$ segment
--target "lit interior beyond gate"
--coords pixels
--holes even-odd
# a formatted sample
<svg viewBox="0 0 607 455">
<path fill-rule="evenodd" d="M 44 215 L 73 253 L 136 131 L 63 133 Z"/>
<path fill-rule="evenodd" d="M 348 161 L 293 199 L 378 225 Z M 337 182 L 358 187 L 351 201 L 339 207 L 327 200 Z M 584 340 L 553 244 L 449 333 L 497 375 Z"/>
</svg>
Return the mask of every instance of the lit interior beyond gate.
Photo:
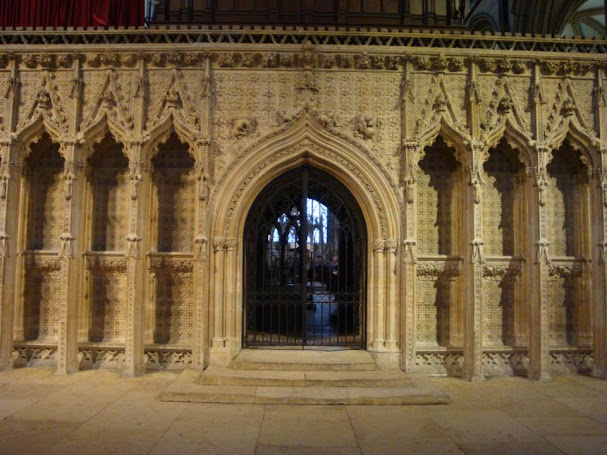
<svg viewBox="0 0 607 455">
<path fill-rule="evenodd" d="M 244 274 L 245 278 L 244 327 L 243 347 L 284 346 L 298 347 L 315 346 L 332 346 L 348 348 L 363 348 L 365 340 L 365 303 L 366 235 L 362 214 L 351 193 L 338 181 L 324 172 L 310 167 L 301 167 L 282 175 L 269 184 L 256 199 L 247 217 L 244 236 L 245 246 Z"/>
</svg>

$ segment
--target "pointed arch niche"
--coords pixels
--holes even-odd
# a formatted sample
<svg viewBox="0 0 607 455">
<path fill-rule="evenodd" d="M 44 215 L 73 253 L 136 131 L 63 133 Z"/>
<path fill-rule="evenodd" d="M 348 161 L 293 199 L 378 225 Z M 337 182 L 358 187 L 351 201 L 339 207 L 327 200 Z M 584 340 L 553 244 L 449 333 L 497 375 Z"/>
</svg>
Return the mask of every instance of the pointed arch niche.
<svg viewBox="0 0 607 455">
<path fill-rule="evenodd" d="M 525 174 L 525 166 L 521 161 L 518 153 L 503 138 L 497 145 L 489 150 L 487 159 L 483 164 L 484 180 L 482 187 L 482 234 L 486 264 L 483 282 L 483 316 L 482 339 L 483 349 L 492 350 L 515 346 L 526 346 L 528 342 L 525 319 L 524 290 L 524 281 L 520 279 L 524 257 L 528 255 L 526 249 L 529 242 L 529 229 L 519 229 L 527 224 L 527 205 L 529 190 Z"/>
<path fill-rule="evenodd" d="M 147 312 L 146 343 L 166 347 L 190 347 L 193 341 L 194 327 L 193 253 L 196 213 L 196 191 L 195 160 L 192 156 L 188 145 L 180 141 L 176 134 L 171 134 L 167 141 L 160 145 L 152 161 L 152 182 L 153 190 L 150 231 L 151 235 L 150 253 L 150 266 L 152 305 Z"/>
<path fill-rule="evenodd" d="M 129 189 L 128 183 L 129 161 L 124 153 L 122 145 L 117 143 L 109 134 L 104 139 L 93 147 L 93 152 L 87 161 L 87 177 L 85 221 L 85 250 L 87 272 L 85 276 L 84 309 L 85 316 L 82 320 L 79 337 L 81 342 L 86 342 L 124 345 L 126 326 L 125 309 L 126 283 L 126 238 L 128 233 Z"/>
<path fill-rule="evenodd" d="M 418 163 L 418 172 L 416 190 L 416 234 L 418 249 L 418 261 L 416 287 L 415 318 L 416 348 L 421 351 L 454 347 L 461 347 L 463 343 L 462 297 L 460 278 L 462 255 L 464 251 L 463 238 L 463 196 L 466 190 L 463 185 L 463 167 L 456 157 L 456 151 L 445 142 L 439 135 L 432 145 L 425 147 L 423 155 Z"/>
<path fill-rule="evenodd" d="M 566 141 L 557 149 L 552 152 L 552 160 L 547 166 L 548 185 L 546 190 L 547 238 L 550 243 L 549 250 L 551 264 L 549 268 L 548 303 L 548 338 L 550 349 L 556 350 L 573 346 L 592 346 L 592 339 L 590 297 L 584 282 L 590 280 L 587 259 L 591 256 L 590 227 L 590 184 L 584 156 Z"/>
<path fill-rule="evenodd" d="M 18 242 L 18 249 L 23 252 L 23 262 L 19 265 L 20 294 L 17 300 L 15 319 L 15 340 L 41 345 L 56 345 L 58 338 L 59 313 L 61 282 L 59 255 L 61 244 L 60 236 L 63 231 L 64 197 L 63 175 L 64 169 L 64 159 L 59 151 L 59 145 L 53 142 L 47 134 L 43 134 L 41 138 L 29 147 L 29 153 L 24 162 L 21 197 L 19 207 L 20 223 Z"/>
</svg>

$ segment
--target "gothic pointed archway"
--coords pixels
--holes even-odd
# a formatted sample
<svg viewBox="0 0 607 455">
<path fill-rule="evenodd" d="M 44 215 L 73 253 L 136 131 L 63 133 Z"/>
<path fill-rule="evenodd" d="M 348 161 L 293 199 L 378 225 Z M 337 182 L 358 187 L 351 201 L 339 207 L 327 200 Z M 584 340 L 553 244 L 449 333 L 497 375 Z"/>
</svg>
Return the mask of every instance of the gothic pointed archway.
<svg viewBox="0 0 607 455">
<path fill-rule="evenodd" d="M 397 317 L 400 311 L 399 286 L 396 270 L 399 266 L 397 257 L 400 226 L 398 220 L 400 208 L 399 195 L 394 190 L 396 185 L 385 170 L 364 147 L 326 128 L 313 111 L 305 110 L 284 128 L 271 134 L 239 153 L 235 162 L 224 171 L 212 193 L 209 202 L 209 242 L 211 251 L 209 257 L 208 322 L 211 362 L 224 362 L 235 356 L 244 344 L 244 305 L 246 288 L 244 239 L 247 217 L 257 198 L 273 180 L 303 166 L 321 171 L 346 189 L 358 208 L 366 236 L 363 248 L 365 263 L 364 297 L 366 302 L 361 347 L 398 363 L 401 332 Z"/>
<path fill-rule="evenodd" d="M 300 348 L 326 346 L 359 349 L 364 348 L 365 337 L 366 269 L 366 231 L 361 211 L 351 193 L 338 181 L 325 172 L 309 166 L 300 166 L 276 178 L 258 195 L 248 214 L 243 237 L 244 255 L 243 347 L 261 347 L 280 346 Z"/>
</svg>

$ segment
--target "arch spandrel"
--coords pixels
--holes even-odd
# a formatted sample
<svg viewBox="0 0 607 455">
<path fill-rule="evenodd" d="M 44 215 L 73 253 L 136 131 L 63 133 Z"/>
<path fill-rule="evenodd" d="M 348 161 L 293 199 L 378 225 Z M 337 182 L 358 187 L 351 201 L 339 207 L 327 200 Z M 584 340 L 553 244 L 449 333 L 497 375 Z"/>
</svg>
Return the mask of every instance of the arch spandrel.
<svg viewBox="0 0 607 455">
<path fill-rule="evenodd" d="M 443 138 L 447 145 L 455 149 L 456 158 L 463 164 L 467 164 L 470 160 L 468 156 L 468 145 L 471 140 L 470 135 L 462 131 L 451 123 L 447 118 L 441 116 L 437 121 L 417 136 L 417 141 L 419 145 L 420 156 L 417 159 L 423 159 L 423 149 L 434 144 L 439 136 Z"/>
<path fill-rule="evenodd" d="M 103 112 L 96 120 L 95 122 L 89 125 L 78 134 L 79 143 L 84 144 L 96 144 L 100 142 L 109 134 L 114 138 L 117 143 L 123 144 L 129 141 L 133 137 L 133 132 L 122 127 L 119 122 L 113 121 L 108 112 Z"/>
<path fill-rule="evenodd" d="M 382 169 L 372 159 L 370 154 L 357 145 L 325 128 L 313 114 L 305 110 L 300 117 L 286 127 L 258 142 L 241 154 L 227 170 L 222 183 L 216 190 L 211 200 L 210 213 L 215 213 L 211 225 L 211 235 L 239 239 L 244 228 L 244 220 L 252 203 L 263 188 L 275 178 L 285 172 L 303 164 L 309 164 L 323 170 L 343 183 L 353 195 L 362 210 L 370 239 L 399 238 L 399 205 L 393 184 Z"/>
<path fill-rule="evenodd" d="M 51 122 L 50 123 L 40 111 L 24 126 L 19 130 L 12 134 L 13 143 L 15 144 L 18 151 L 18 159 L 23 160 L 29 153 L 29 148 L 32 144 L 37 143 L 46 133 L 54 143 L 58 144 L 65 140 L 64 133 Z"/>
<path fill-rule="evenodd" d="M 558 149 L 565 143 L 569 143 L 572 147 L 580 152 L 582 160 L 588 169 L 600 168 L 601 164 L 600 149 L 600 140 L 595 136 L 590 134 L 586 129 L 581 126 L 575 117 L 569 116 L 564 119 L 558 131 L 546 140 L 546 142 L 552 150 Z"/>
<path fill-rule="evenodd" d="M 518 152 L 518 157 L 522 164 L 529 168 L 537 166 L 537 160 L 532 152 L 533 139 L 526 133 L 508 116 L 486 135 L 484 139 L 488 150 L 497 147 L 503 138 L 512 148 Z"/>
<path fill-rule="evenodd" d="M 188 145 L 189 152 L 196 161 L 200 161 L 197 144 L 196 130 L 190 125 L 181 121 L 181 117 L 171 110 L 162 118 L 144 133 L 145 144 L 143 150 L 143 156 L 146 161 L 150 161 L 158 152 L 158 147 L 167 141 L 174 132 L 181 142 Z"/>
</svg>

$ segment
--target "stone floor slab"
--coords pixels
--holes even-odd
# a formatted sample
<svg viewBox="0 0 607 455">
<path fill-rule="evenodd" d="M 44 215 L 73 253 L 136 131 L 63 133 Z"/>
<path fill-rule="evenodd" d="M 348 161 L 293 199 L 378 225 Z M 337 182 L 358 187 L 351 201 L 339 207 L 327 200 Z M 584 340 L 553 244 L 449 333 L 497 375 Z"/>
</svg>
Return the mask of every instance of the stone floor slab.
<svg viewBox="0 0 607 455">
<path fill-rule="evenodd" d="M 110 404 L 88 422 L 89 424 L 106 427 L 112 427 L 116 426 L 116 422 L 121 422 L 121 426 L 125 428 L 157 430 L 167 430 L 183 410 L 186 405 L 185 403 L 163 403 L 156 399 L 156 393 L 142 392 L 128 392 L 121 397 L 121 399 Z"/>
<path fill-rule="evenodd" d="M 373 440 L 361 441 L 361 445 L 362 455 L 462 455 L 463 453 L 453 441 L 449 439 L 381 439 L 379 440 Z"/>
<path fill-rule="evenodd" d="M 556 401 L 566 406 L 570 409 L 574 410 L 582 415 L 589 417 L 603 424 L 607 424 L 607 396 L 600 397 L 567 397 L 555 398 Z"/>
<path fill-rule="evenodd" d="M 163 434 L 163 431 L 142 429 L 134 430 L 129 428 L 111 427 L 101 427 L 94 425 L 84 424 L 44 453 L 50 455 L 76 454 L 81 455 L 105 455 L 109 454 L 118 455 L 147 455 Z M 121 421 L 115 424 L 120 425 Z"/>
<path fill-rule="evenodd" d="M 518 417 L 517 420 L 536 433 L 542 435 L 596 435 L 607 434 L 607 425 L 599 423 L 588 417 L 567 417 L 559 416 L 555 417 L 548 415 L 538 417 Z"/>
<path fill-rule="evenodd" d="M 507 442 L 505 443 L 484 443 L 462 444 L 459 445 L 460 450 L 467 455 L 485 455 L 489 454 L 494 455 L 562 455 L 562 451 L 553 445 L 543 441 L 538 441 L 534 443 Z"/>
<path fill-rule="evenodd" d="M 47 452 L 48 448 L 62 439 L 72 432 L 78 427 L 78 423 L 69 423 L 50 420 L 27 421 L 19 420 L 6 420 L 0 421 L 0 452 L 4 455 L 41 454 Z"/>
<path fill-rule="evenodd" d="M 358 441 L 389 439 L 407 439 L 411 438 L 422 439 L 447 438 L 448 436 L 443 430 L 430 416 L 425 410 L 418 407 L 388 406 L 377 407 L 361 406 L 348 406 L 347 410 Z"/>
<path fill-rule="evenodd" d="M 275 406 L 267 405 L 259 438 L 260 444 L 280 446 L 357 446 L 357 442 L 345 407 L 341 406 Z"/>
<path fill-rule="evenodd" d="M 0 420 L 12 415 L 21 410 L 35 403 L 37 401 L 30 399 L 0 399 Z"/>
<path fill-rule="evenodd" d="M 453 412 L 431 413 L 432 418 L 458 443 L 481 442 L 506 442 L 514 440 L 521 442 L 534 442 L 541 438 L 537 435 L 501 411 L 455 411 Z"/>
<path fill-rule="evenodd" d="M 188 405 L 151 452 L 152 455 L 211 454 L 223 455 L 228 454 L 252 454 L 255 450 L 262 420 L 264 411 L 263 406 L 249 405 L 201 404 L 193 403 Z"/>
<path fill-rule="evenodd" d="M 603 455 L 607 453 L 607 436 L 548 436 L 547 440 L 568 455 Z"/>
<path fill-rule="evenodd" d="M 535 386 L 538 391 L 549 397 L 577 397 L 600 396 L 601 392 L 591 387 L 573 380 L 568 377 L 570 376 L 558 376 L 553 378 L 553 381 L 546 383 L 534 383 Z"/>
<path fill-rule="evenodd" d="M 318 447 L 294 446 L 280 446 L 264 445 L 263 444 L 256 446 L 255 455 L 317 455 L 321 453 L 324 455 L 360 455 L 361 451 L 358 447 L 350 446 L 324 446 L 320 452 Z"/>
</svg>

